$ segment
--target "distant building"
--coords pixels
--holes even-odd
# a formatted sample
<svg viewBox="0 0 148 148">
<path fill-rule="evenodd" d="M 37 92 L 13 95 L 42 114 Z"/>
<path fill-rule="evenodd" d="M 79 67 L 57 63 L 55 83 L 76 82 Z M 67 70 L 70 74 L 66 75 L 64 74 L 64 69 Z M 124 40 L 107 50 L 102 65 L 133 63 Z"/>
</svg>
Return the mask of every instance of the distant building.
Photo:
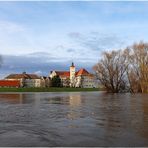
<svg viewBox="0 0 148 148">
<path fill-rule="evenodd" d="M 50 87 L 51 85 L 51 81 L 50 77 L 42 76 L 40 77 L 41 81 L 41 87 Z"/>
<path fill-rule="evenodd" d="M 61 78 L 62 83 L 64 87 L 71 86 L 69 87 L 74 87 L 89 88 L 94 88 L 98 87 L 97 81 L 95 75 L 94 75 L 90 73 L 85 69 L 83 68 L 78 71 L 76 71 L 76 69 L 74 65 L 74 63 L 72 63 L 72 65 L 70 67 L 70 71 L 51 71 L 50 75 L 49 73 L 50 78 L 52 78 L 57 75 Z"/>
<path fill-rule="evenodd" d="M 45 87 L 49 84 L 46 83 L 48 83 L 50 79 L 48 77 L 44 78 L 46 77 L 41 77 L 35 74 L 28 74 L 25 72 L 21 73 L 23 74 L 11 74 L 6 77 L 5 76 L 5 80 L 13 81 L 16 80 L 20 81 L 20 87 Z"/>
<path fill-rule="evenodd" d="M 0 80 L 0 87 L 16 87 L 16 88 L 20 87 L 20 81 L 18 80 Z"/>
<path fill-rule="evenodd" d="M 63 86 L 65 87 L 69 87 L 70 83 L 70 72 L 66 71 L 51 71 L 50 75 L 48 76 L 52 79 L 55 75 L 56 77 L 58 75 L 60 78 Z"/>
</svg>

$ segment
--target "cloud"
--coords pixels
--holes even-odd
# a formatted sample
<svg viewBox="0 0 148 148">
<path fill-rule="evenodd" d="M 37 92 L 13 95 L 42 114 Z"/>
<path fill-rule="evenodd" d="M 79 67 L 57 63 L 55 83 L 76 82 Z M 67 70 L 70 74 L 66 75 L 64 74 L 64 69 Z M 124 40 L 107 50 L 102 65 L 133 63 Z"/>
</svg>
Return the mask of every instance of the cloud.
<svg viewBox="0 0 148 148">
<path fill-rule="evenodd" d="M 37 52 L 29 54 L 14 56 L 16 55 L 3 55 L 3 64 L 1 68 L 0 69 L 0 77 L 3 78 L 7 75 L 13 73 L 21 73 L 25 71 L 28 73 L 34 73 L 47 76 L 51 70 L 69 70 L 69 66 L 71 65 L 72 60 L 70 59 L 62 58 L 60 59 L 56 57 L 52 57 L 49 53 L 43 52 Z M 74 60 L 77 70 L 83 67 L 91 71 L 92 70 L 92 66 L 95 64 L 93 60 L 88 58 L 83 57 L 81 58 L 75 58 Z M 87 63 L 85 62 L 88 61 Z"/>
<path fill-rule="evenodd" d="M 81 35 L 81 33 L 77 32 L 72 32 L 67 35 L 72 38 L 77 38 L 78 36 L 78 39 Z"/>
<path fill-rule="evenodd" d="M 2 21 L 1 19 L 0 24 L 0 32 L 11 33 L 23 32 L 25 29 L 23 26 L 17 23 L 12 22 L 8 21 Z"/>
<path fill-rule="evenodd" d="M 70 48 L 66 50 L 68 51 L 66 52 L 71 53 L 75 53 L 75 49 L 71 48 Z"/>
<path fill-rule="evenodd" d="M 24 52 L 32 51 L 33 50 L 34 52 L 37 51 L 33 45 L 33 41 L 34 41 L 30 32 L 27 26 L 23 25 L 22 24 L 17 22 L 11 21 L 2 20 L 0 19 L 0 45 L 1 54 L 18 54 Z"/>
<path fill-rule="evenodd" d="M 121 48 L 123 45 L 125 41 L 126 40 L 122 38 L 116 35 L 117 34 L 110 33 L 106 34 L 108 33 L 93 32 L 87 33 L 89 34 L 84 34 L 76 32 L 76 33 L 73 32 L 68 34 L 68 36 L 71 38 L 81 46 L 85 48 L 90 49 L 90 51 L 99 51 L 97 52 L 107 49 Z M 79 35 L 74 35 L 77 34 Z"/>
<path fill-rule="evenodd" d="M 38 70 L 40 71 L 35 71 L 34 73 L 41 76 L 42 75 L 42 71 Z"/>
<path fill-rule="evenodd" d="M 48 74 L 49 71 L 55 69 L 67 69 L 73 60 L 79 67 L 90 68 L 98 60 L 101 51 L 113 49 L 118 49 L 131 44 L 136 40 L 148 39 L 147 34 L 148 34 L 147 27 L 148 22 L 147 19 L 147 7 L 146 2 L 126 2 L 128 3 L 120 2 L 71 2 L 73 3 L 65 2 L 31 2 L 27 3 L 13 2 L 3 2 L 0 6 L 0 46 L 1 54 L 4 54 L 4 63 L 1 69 L 2 70 L 9 73 L 16 72 L 21 72 L 25 70 L 29 72 L 35 72 L 40 71 L 44 74 Z M 126 40 L 128 40 L 128 45 L 126 41 Z"/>
<path fill-rule="evenodd" d="M 94 10 L 99 9 L 101 13 L 108 15 L 119 14 L 117 15 L 121 14 L 119 15 L 125 14 L 123 15 L 128 14 L 134 13 L 132 14 L 134 14 L 147 12 L 147 8 L 148 4 L 146 1 L 144 2 L 145 1 L 141 2 L 137 2 L 139 1 L 135 2 L 134 0 L 130 1 L 128 0 L 124 0 L 128 2 L 119 1 L 119 0 L 113 2 L 114 1 L 110 0 L 111 2 L 107 1 L 101 2 L 103 1 L 93 1 L 89 3 L 89 8 Z"/>
</svg>

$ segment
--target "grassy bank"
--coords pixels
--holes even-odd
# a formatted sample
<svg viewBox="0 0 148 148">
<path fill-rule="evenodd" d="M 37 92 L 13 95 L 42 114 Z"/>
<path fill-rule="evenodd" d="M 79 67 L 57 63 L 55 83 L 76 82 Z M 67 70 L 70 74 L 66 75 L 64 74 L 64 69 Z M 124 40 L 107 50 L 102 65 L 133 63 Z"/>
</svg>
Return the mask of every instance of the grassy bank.
<svg viewBox="0 0 148 148">
<path fill-rule="evenodd" d="M 0 88 L 0 92 L 76 92 L 91 91 L 99 91 L 102 89 L 96 88 L 59 88 L 51 87 L 49 88 Z"/>
</svg>

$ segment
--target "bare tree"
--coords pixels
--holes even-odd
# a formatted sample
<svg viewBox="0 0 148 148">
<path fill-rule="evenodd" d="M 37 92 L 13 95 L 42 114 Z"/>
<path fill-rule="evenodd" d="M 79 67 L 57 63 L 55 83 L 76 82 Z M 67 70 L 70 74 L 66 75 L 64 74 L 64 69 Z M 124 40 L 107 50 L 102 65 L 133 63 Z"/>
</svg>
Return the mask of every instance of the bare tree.
<svg viewBox="0 0 148 148">
<path fill-rule="evenodd" d="M 103 55 L 102 59 L 92 68 L 95 70 L 97 78 L 99 79 L 101 83 L 106 89 L 109 92 L 117 93 L 122 91 L 126 89 L 127 81 L 125 80 L 127 80 L 126 76 L 127 78 L 126 72 L 128 68 L 129 63 L 127 59 L 128 50 L 123 50 L 125 51 L 117 50 L 119 51 L 104 52 Z"/>
<path fill-rule="evenodd" d="M 127 70 L 127 75 L 129 82 L 130 92 L 133 93 L 137 92 L 141 92 L 141 87 L 139 81 L 139 79 L 136 74 L 134 70 L 130 68 L 130 69 Z"/>
<path fill-rule="evenodd" d="M 148 91 L 148 43 L 145 43 L 141 42 L 137 44 L 136 43 L 130 47 L 129 48 L 129 53 L 128 57 L 130 65 L 130 68 L 128 70 L 128 76 L 131 89 L 134 92 L 138 92 L 147 93 Z"/>
<path fill-rule="evenodd" d="M 105 52 L 104 51 L 103 56 L 99 62 L 94 66 L 94 69 L 98 78 L 103 86 L 105 87 L 107 91 L 112 92 L 119 92 L 125 89 L 131 88 L 130 89 L 131 92 L 137 92 L 148 93 L 148 43 L 145 43 L 141 42 L 136 44 L 136 43 L 129 47 L 123 50 L 113 51 L 109 52 Z"/>
</svg>

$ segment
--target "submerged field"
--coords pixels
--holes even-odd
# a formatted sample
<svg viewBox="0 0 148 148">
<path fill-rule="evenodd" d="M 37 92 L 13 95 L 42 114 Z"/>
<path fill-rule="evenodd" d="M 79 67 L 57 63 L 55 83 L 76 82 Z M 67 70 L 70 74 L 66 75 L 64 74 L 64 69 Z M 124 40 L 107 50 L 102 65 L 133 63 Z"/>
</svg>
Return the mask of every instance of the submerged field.
<svg viewBox="0 0 148 148">
<path fill-rule="evenodd" d="M 51 87 L 49 88 L 0 88 L 0 92 L 74 92 L 89 91 L 99 91 L 102 89 L 96 88 L 61 88 Z"/>
<path fill-rule="evenodd" d="M 135 95 L 128 93 L 116 94 L 101 92 L 56 92 L 24 93 L 0 93 L 0 147 L 70 147 L 138 147 L 148 147 L 148 94 L 135 94 Z"/>
</svg>

